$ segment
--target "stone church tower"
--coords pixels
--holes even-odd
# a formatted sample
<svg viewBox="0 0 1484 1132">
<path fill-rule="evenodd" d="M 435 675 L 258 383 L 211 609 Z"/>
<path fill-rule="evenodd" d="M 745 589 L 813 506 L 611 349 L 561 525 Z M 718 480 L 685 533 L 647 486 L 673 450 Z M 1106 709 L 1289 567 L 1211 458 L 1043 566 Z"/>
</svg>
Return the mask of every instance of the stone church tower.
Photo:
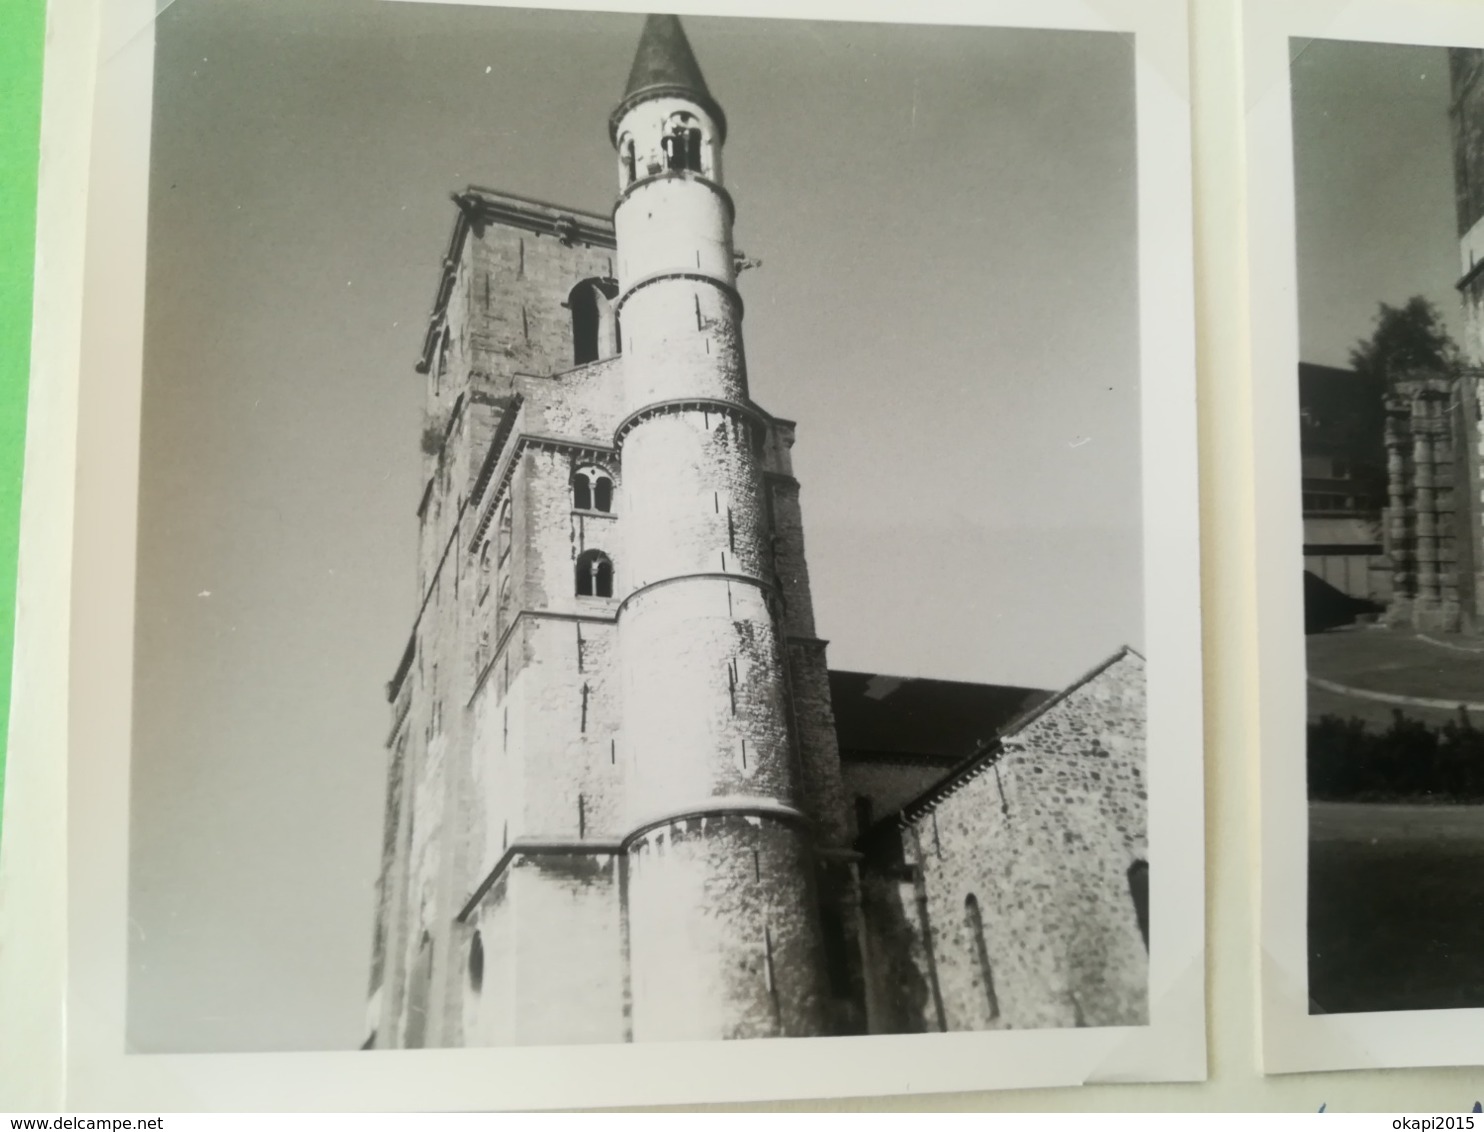
<svg viewBox="0 0 1484 1132">
<path fill-rule="evenodd" d="M 789 467 L 793 424 L 773 418 L 749 399 L 730 197 L 721 177 L 726 124 L 674 16 L 647 20 L 625 93 L 610 119 L 620 190 L 611 221 L 483 190 L 465 192 L 421 366 L 428 376 L 419 620 L 390 690 L 395 711 L 374 980 L 377 1045 L 653 1040 L 823 1034 L 851 1027 L 859 912 L 822 641 L 815 639 L 796 482 Z"/>
<path fill-rule="evenodd" d="M 382 1048 L 742 1038 L 1024 1026 L 1138 1024 L 1146 1018 L 1148 908 L 1143 799 L 1143 658 L 1125 649 L 1064 694 L 830 671 L 814 625 L 790 422 L 771 416 L 749 398 L 731 201 L 721 170 L 727 125 L 675 17 L 648 18 L 624 95 L 609 120 L 619 190 L 611 219 L 483 189 L 462 192 L 418 369 L 426 379 L 417 617 L 391 684 L 388 786 L 366 1045 Z"/>
</svg>

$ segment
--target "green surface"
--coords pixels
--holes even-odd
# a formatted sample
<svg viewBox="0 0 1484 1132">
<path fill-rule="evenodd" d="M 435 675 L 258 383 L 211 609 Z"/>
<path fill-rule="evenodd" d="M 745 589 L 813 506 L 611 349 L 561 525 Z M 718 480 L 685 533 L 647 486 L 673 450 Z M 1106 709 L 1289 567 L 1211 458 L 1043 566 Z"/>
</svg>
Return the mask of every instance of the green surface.
<svg viewBox="0 0 1484 1132">
<path fill-rule="evenodd" d="M 0 801 L 3 797 L 6 737 L 8 733 L 20 497 L 30 348 L 42 67 L 45 14 L 44 0 L 8 0 L 0 6 Z"/>
</svg>

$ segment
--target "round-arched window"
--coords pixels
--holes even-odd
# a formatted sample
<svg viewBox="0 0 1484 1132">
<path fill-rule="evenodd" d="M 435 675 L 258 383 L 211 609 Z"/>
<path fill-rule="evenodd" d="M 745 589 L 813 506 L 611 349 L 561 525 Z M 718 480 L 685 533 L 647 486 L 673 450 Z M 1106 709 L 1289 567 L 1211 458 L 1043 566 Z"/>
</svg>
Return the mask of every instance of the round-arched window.
<svg viewBox="0 0 1484 1132">
<path fill-rule="evenodd" d="M 571 314 L 574 364 L 581 365 L 615 355 L 618 351 L 617 318 L 613 303 L 619 293 L 616 280 L 596 277 L 582 280 L 572 288 L 568 295 L 567 306 Z"/>
<path fill-rule="evenodd" d="M 576 564 L 575 591 L 578 596 L 613 597 L 613 565 L 607 555 L 597 550 L 587 550 L 579 557 Z"/>
<path fill-rule="evenodd" d="M 618 149 L 620 155 L 621 179 L 621 188 L 626 188 L 637 179 L 637 170 L 636 155 L 634 139 L 626 133 L 619 138 Z"/>
<path fill-rule="evenodd" d="M 671 170 L 684 170 L 703 173 L 703 137 L 697 119 L 687 112 L 681 111 L 671 116 L 666 133 L 661 141 L 666 167 Z"/>
<path fill-rule="evenodd" d="M 576 469 L 572 478 L 573 509 L 611 514 L 613 505 L 613 479 L 604 469 L 592 466 Z"/>
<path fill-rule="evenodd" d="M 481 933 L 476 929 L 473 935 L 469 950 L 468 965 L 468 972 L 471 989 L 476 993 L 481 992 L 484 974 L 484 952 Z"/>
</svg>

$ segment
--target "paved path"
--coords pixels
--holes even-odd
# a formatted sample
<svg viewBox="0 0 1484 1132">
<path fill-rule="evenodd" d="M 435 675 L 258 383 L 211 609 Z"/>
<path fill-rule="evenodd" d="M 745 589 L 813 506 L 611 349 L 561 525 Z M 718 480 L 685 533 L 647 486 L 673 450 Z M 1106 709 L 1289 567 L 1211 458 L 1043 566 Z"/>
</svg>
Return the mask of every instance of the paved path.
<svg viewBox="0 0 1484 1132">
<path fill-rule="evenodd" d="M 1309 682 L 1314 686 L 1335 694 L 1391 705 L 1418 707 L 1449 711 L 1456 711 L 1460 706 L 1471 712 L 1484 712 L 1484 702 L 1451 700 L 1375 691 L 1354 687 L 1310 675 Z"/>
<path fill-rule="evenodd" d="M 1417 639 L 1437 647 L 1452 651 L 1476 654 L 1484 654 L 1484 644 L 1473 645 L 1450 642 L 1438 639 L 1423 633 L 1417 633 Z"/>
<path fill-rule="evenodd" d="M 1341 689 L 1413 698 L 1398 703 L 1416 705 L 1439 701 L 1449 705 L 1484 700 L 1484 652 L 1474 650 L 1470 638 L 1448 643 L 1395 629 L 1340 630 L 1308 636 L 1306 646 L 1308 671 L 1318 678 L 1331 681 Z"/>
</svg>

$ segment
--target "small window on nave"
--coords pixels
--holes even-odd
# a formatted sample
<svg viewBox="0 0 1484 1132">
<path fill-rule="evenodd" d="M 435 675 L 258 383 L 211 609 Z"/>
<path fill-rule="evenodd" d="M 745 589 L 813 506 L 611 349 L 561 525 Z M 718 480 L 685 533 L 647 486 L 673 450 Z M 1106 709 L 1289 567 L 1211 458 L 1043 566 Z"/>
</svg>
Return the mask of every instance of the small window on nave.
<svg viewBox="0 0 1484 1132">
<path fill-rule="evenodd" d="M 965 926 L 969 937 L 979 981 L 986 1000 L 989 1021 L 994 1021 L 999 1018 L 1000 1010 L 980 906 L 975 894 L 970 893 L 965 899 Z"/>
<path fill-rule="evenodd" d="M 1127 871 L 1127 880 L 1138 926 L 1147 952 L 1149 944 L 1149 867 L 1146 860 L 1140 859 L 1134 861 Z"/>
<path fill-rule="evenodd" d="M 481 993 L 484 974 L 484 950 L 480 931 L 476 929 L 471 940 L 468 961 L 468 971 L 470 986 L 475 993 Z"/>
</svg>

